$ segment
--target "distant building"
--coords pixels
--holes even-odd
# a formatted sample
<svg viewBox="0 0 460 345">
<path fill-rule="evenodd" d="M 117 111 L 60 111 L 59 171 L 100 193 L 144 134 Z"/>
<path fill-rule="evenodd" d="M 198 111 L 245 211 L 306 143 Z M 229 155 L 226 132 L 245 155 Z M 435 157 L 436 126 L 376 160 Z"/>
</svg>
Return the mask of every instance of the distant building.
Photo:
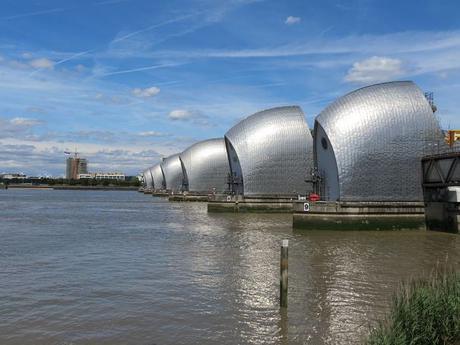
<svg viewBox="0 0 460 345">
<path fill-rule="evenodd" d="M 73 157 L 69 157 L 66 161 L 66 179 L 78 179 L 80 174 L 88 174 L 88 163 L 86 159 L 85 158 Z"/>
<path fill-rule="evenodd" d="M 125 174 L 118 172 L 110 172 L 106 173 L 98 172 L 96 173 L 82 173 L 77 176 L 78 179 L 86 179 L 107 180 L 117 180 L 124 181 L 126 178 Z"/>
<path fill-rule="evenodd" d="M 4 174 L 0 174 L 0 179 L 9 180 L 15 179 L 19 179 L 23 180 L 27 178 L 28 177 L 24 174 L 20 173 L 6 173 Z"/>
</svg>

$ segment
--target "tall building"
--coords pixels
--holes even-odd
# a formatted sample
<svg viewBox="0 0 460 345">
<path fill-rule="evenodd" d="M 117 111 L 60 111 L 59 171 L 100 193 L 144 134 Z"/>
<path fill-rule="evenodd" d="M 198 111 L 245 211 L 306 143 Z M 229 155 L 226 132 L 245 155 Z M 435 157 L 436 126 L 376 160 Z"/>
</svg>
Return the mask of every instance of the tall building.
<svg viewBox="0 0 460 345">
<path fill-rule="evenodd" d="M 88 172 L 88 167 L 87 169 L 88 164 L 86 159 L 85 158 L 73 157 L 69 157 L 66 161 L 66 179 L 78 179 L 79 175 L 82 174 L 87 174 Z"/>
</svg>

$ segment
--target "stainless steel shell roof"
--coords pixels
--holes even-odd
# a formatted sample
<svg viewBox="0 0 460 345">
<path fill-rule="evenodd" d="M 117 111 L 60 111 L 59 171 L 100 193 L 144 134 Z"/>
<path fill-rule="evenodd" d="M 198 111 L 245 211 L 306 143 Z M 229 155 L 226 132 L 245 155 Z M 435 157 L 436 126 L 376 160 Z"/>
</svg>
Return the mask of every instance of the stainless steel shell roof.
<svg viewBox="0 0 460 345">
<path fill-rule="evenodd" d="M 265 110 L 254 114 L 241 121 L 226 133 L 225 138 L 231 144 L 231 149 L 235 151 L 238 159 L 241 171 L 244 195 L 248 196 L 281 195 L 290 195 L 298 193 L 305 193 L 308 187 L 304 179 L 309 175 L 313 160 L 312 137 L 307 125 L 304 114 L 299 106 L 286 106 Z"/>
<path fill-rule="evenodd" d="M 434 152 L 442 135 L 438 123 L 433 114 L 432 110 L 423 93 L 412 81 L 377 84 L 359 89 L 340 98 L 327 107 L 316 119 L 315 128 L 315 157 L 319 171 L 323 173 L 325 178 L 325 199 L 333 200 L 380 201 L 390 200 L 399 201 L 422 200 L 420 173 L 420 159 L 422 155 Z"/>
<path fill-rule="evenodd" d="M 164 174 L 165 182 L 166 189 L 174 192 L 178 192 L 182 190 L 183 176 L 181 164 L 179 157 L 179 154 L 175 154 L 164 159 L 161 165 Z"/>
<path fill-rule="evenodd" d="M 153 177 L 153 186 L 155 190 L 161 190 L 165 189 L 165 184 L 163 172 L 161 167 L 161 163 L 159 163 L 155 165 L 150 169 Z"/>
<path fill-rule="evenodd" d="M 224 192 L 227 188 L 227 180 L 230 170 L 224 138 L 217 138 L 199 142 L 193 145 L 181 153 L 180 156 L 184 170 L 185 179 L 188 185 L 188 191 L 193 192 L 208 192 L 213 190 L 214 187 L 217 192 Z"/>
<path fill-rule="evenodd" d="M 149 169 L 145 170 L 143 174 L 144 178 L 144 188 L 149 189 L 153 189 L 153 177 L 151 173 L 151 168 L 147 168 Z"/>
</svg>

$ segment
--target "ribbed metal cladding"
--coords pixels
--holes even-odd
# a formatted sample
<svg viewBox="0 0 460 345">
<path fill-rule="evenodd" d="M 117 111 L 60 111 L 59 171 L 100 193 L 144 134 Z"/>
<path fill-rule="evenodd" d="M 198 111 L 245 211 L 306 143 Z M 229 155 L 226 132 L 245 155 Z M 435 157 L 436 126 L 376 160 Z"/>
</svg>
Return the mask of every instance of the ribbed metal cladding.
<svg viewBox="0 0 460 345">
<path fill-rule="evenodd" d="M 158 163 L 151 168 L 151 172 L 153 177 L 153 186 L 155 190 L 161 190 L 166 189 L 165 184 L 163 173 L 161 166 L 161 163 Z"/>
<path fill-rule="evenodd" d="M 144 188 L 149 189 L 153 189 L 153 178 L 150 169 L 152 168 L 149 168 L 143 172 L 144 184 Z"/>
<path fill-rule="evenodd" d="M 327 107 L 316 119 L 315 128 L 315 157 L 319 171 L 325 178 L 324 199 L 348 201 L 413 201 L 422 200 L 420 159 L 423 155 L 435 153 L 442 138 L 441 130 L 429 104 L 423 93 L 412 81 L 402 81 L 373 85 L 359 89 L 340 98 Z"/>
<path fill-rule="evenodd" d="M 313 158 L 313 146 L 312 137 L 306 122 L 304 114 L 299 106 L 286 106 L 265 110 L 254 114 L 241 121 L 227 132 L 225 136 L 231 150 L 235 152 L 237 156 L 232 161 L 239 161 L 240 173 L 233 164 L 231 173 L 242 174 L 243 192 L 245 196 L 282 196 L 300 193 L 304 194 L 309 187 L 305 182 L 306 177 L 310 174 Z M 232 158 L 229 152 L 229 160 Z"/>
<path fill-rule="evenodd" d="M 216 138 L 198 142 L 187 149 L 180 154 L 180 159 L 184 170 L 185 181 L 188 183 L 187 190 L 191 192 L 203 193 L 213 191 L 214 188 L 216 192 L 223 192 L 227 189 L 227 180 L 230 170 L 224 138 Z"/>
<path fill-rule="evenodd" d="M 183 176 L 181 164 L 179 157 L 179 154 L 176 154 L 163 159 L 165 160 L 160 164 L 164 174 L 165 182 L 166 189 L 175 192 L 179 192 L 182 190 Z"/>
</svg>

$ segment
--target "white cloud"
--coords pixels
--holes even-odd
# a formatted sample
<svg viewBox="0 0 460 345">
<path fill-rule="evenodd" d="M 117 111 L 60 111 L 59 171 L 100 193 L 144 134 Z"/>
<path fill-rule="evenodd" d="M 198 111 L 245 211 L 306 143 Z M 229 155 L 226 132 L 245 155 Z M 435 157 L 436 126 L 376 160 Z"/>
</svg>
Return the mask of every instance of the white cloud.
<svg viewBox="0 0 460 345">
<path fill-rule="evenodd" d="M 153 86 L 152 87 L 146 88 L 145 89 L 137 88 L 133 89 L 132 92 L 133 95 L 138 97 L 147 98 L 152 97 L 156 95 L 160 92 L 160 88 Z"/>
<path fill-rule="evenodd" d="M 182 109 L 178 109 L 171 111 L 169 114 L 169 118 L 173 120 L 188 120 L 193 117 L 193 115 L 190 111 Z"/>
<path fill-rule="evenodd" d="M 155 131 L 144 131 L 146 132 L 141 132 L 140 131 L 139 136 L 146 137 L 158 137 L 165 136 L 165 134 L 161 132 Z"/>
<path fill-rule="evenodd" d="M 200 126 L 201 127 L 209 127 L 214 126 L 210 122 L 208 116 L 201 111 L 193 110 L 193 111 L 182 109 L 177 109 L 170 112 L 168 118 L 174 121 L 187 121 Z"/>
<path fill-rule="evenodd" d="M 11 118 L 10 122 L 12 125 L 19 126 L 29 127 L 41 124 L 42 122 L 42 121 L 35 119 L 29 118 L 17 117 L 12 119 Z"/>
<path fill-rule="evenodd" d="M 20 55 L 25 59 L 30 59 L 34 56 L 29 52 L 25 52 Z"/>
<path fill-rule="evenodd" d="M 30 60 L 30 65 L 35 68 L 40 69 L 53 69 L 54 65 L 53 61 L 50 60 L 46 58 L 38 58 L 40 59 L 35 59 L 31 61 Z"/>
<path fill-rule="evenodd" d="M 301 19 L 300 17 L 290 16 L 288 16 L 285 21 L 285 24 L 290 25 L 291 25 L 295 24 L 300 23 Z"/>
<path fill-rule="evenodd" d="M 374 56 L 373 57 L 360 61 L 354 63 L 352 67 L 348 72 L 344 79 L 348 82 L 365 83 L 370 83 L 388 81 L 401 76 L 404 72 L 401 61 L 402 60 L 384 57 Z"/>
</svg>

